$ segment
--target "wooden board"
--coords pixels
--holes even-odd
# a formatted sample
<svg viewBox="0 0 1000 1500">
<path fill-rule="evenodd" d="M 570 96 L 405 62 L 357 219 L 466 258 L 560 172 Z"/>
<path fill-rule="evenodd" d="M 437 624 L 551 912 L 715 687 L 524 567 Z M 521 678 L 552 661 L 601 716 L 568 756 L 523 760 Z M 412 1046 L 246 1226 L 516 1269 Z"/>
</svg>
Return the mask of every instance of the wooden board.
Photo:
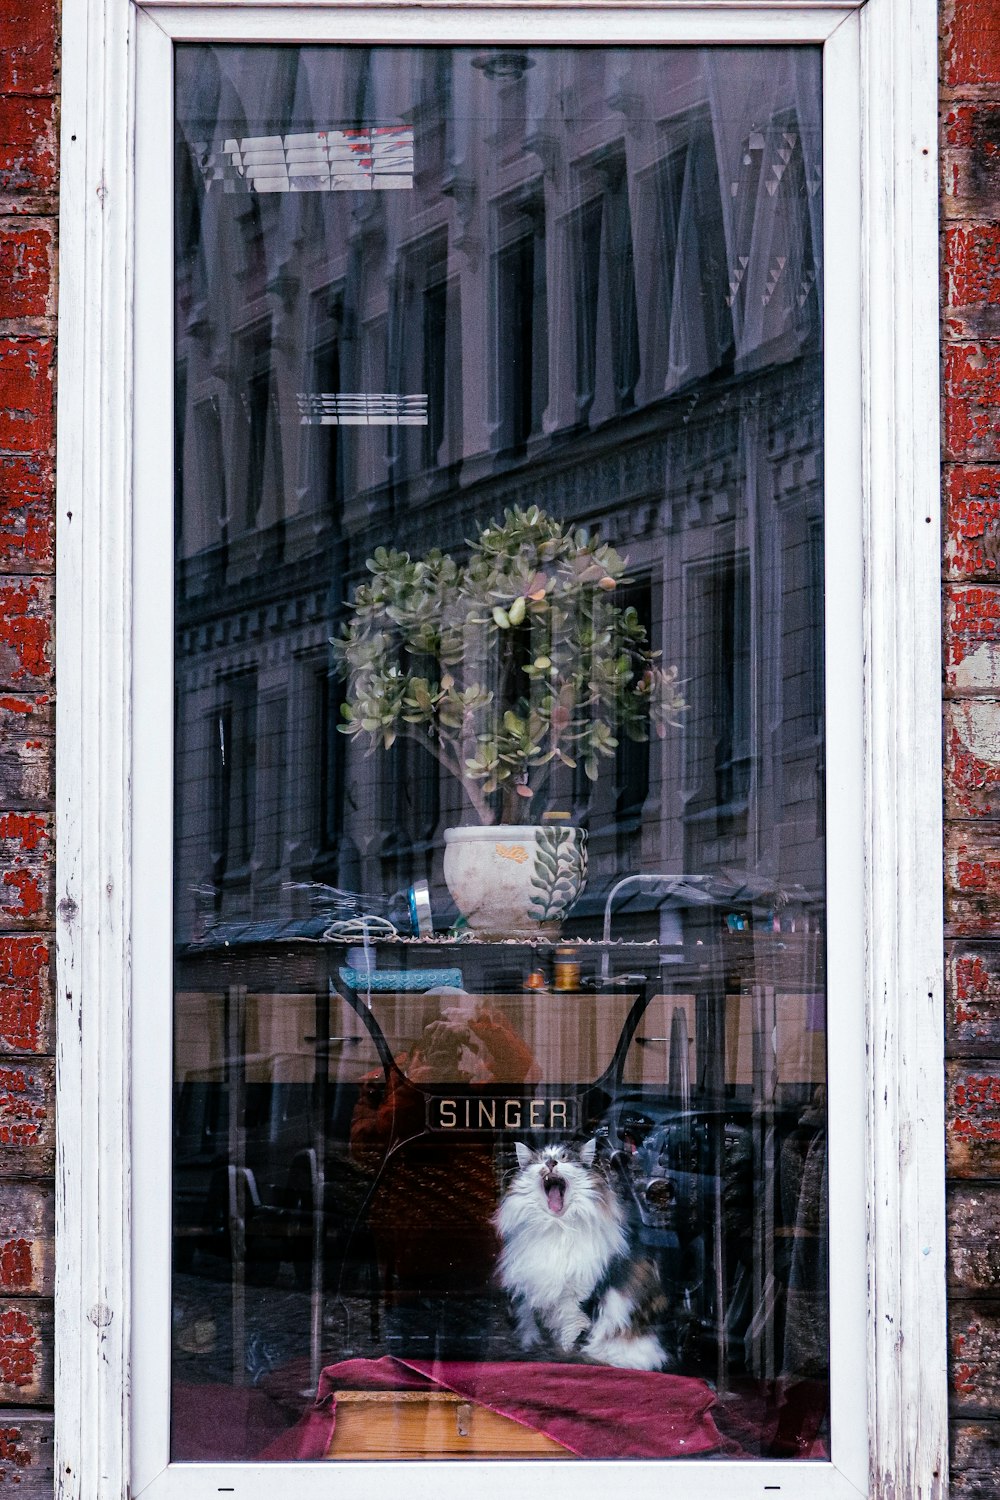
<svg viewBox="0 0 1000 1500">
<path fill-rule="evenodd" d="M 574 1458 L 571 1452 L 553 1440 L 506 1417 L 449 1392 L 373 1392 L 344 1390 L 335 1392 L 336 1428 L 325 1458 L 333 1460 L 463 1458 Z"/>
</svg>

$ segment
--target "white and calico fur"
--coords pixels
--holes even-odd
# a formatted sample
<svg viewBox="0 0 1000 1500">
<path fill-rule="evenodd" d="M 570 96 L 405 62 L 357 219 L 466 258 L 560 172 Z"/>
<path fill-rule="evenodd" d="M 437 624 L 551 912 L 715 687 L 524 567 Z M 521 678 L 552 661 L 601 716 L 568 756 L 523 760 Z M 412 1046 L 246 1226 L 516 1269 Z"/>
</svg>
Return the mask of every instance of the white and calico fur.
<svg viewBox="0 0 1000 1500">
<path fill-rule="evenodd" d="M 578 1149 L 566 1143 L 548 1145 L 535 1152 L 520 1142 L 514 1144 L 520 1169 L 509 1183 L 493 1220 L 502 1245 L 498 1263 L 499 1281 L 511 1299 L 522 1347 L 530 1348 L 547 1334 L 561 1353 L 626 1368 L 659 1370 L 668 1360 L 654 1326 L 668 1308 L 655 1266 L 631 1254 L 622 1205 L 608 1180 L 594 1164 L 597 1141 L 591 1140 Z"/>
</svg>

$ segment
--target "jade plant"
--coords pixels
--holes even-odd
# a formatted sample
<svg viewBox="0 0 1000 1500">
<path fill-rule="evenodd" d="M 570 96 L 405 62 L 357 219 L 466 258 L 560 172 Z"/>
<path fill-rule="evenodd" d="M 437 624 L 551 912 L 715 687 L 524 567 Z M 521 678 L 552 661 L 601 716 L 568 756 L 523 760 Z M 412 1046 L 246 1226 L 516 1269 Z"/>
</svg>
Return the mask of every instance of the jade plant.
<svg viewBox="0 0 1000 1500">
<path fill-rule="evenodd" d="M 581 766 L 589 779 L 597 780 L 601 758 L 613 756 L 622 733 L 638 741 L 678 723 L 684 704 L 675 667 L 663 666 L 634 607 L 619 602 L 628 560 L 585 528 L 565 526 L 535 507 L 506 509 L 502 522 L 485 525 L 461 561 L 436 549 L 420 560 L 392 548 L 378 547 L 366 565 L 371 578 L 357 588 L 334 653 L 347 684 L 341 731 L 387 751 L 401 735 L 417 741 L 459 781 L 482 824 L 531 822 L 531 804 L 553 765 Z"/>
</svg>

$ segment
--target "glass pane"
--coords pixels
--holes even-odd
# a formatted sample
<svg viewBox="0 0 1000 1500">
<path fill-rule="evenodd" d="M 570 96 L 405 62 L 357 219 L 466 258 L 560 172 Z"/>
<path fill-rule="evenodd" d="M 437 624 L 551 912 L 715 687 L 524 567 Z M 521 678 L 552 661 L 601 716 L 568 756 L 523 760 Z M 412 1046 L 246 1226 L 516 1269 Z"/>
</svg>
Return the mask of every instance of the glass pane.
<svg viewBox="0 0 1000 1500">
<path fill-rule="evenodd" d="M 183 46 L 176 50 L 176 719 L 172 1454 L 177 1459 L 375 1458 L 385 1456 L 829 1458 L 824 783 L 821 56 L 818 48 Z"/>
</svg>

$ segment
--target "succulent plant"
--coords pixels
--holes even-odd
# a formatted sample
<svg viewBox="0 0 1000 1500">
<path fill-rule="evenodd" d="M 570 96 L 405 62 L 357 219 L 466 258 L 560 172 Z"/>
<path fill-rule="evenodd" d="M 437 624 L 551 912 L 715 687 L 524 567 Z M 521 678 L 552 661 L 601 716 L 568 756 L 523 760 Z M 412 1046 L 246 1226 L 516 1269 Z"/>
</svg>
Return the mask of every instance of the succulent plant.
<svg viewBox="0 0 1000 1500">
<path fill-rule="evenodd" d="M 583 527 L 566 527 L 534 506 L 506 509 L 503 520 L 483 526 L 463 562 L 435 549 L 418 561 L 401 551 L 380 546 L 366 564 L 371 578 L 356 589 L 341 637 L 332 644 L 347 685 L 342 733 L 388 750 L 400 735 L 417 740 L 460 782 L 483 824 L 531 822 L 530 804 L 554 763 L 582 767 L 590 780 L 597 780 L 601 758 L 613 756 L 622 734 L 638 741 L 678 723 L 685 707 L 675 666 L 664 668 L 635 609 L 615 596 L 626 580 L 626 558 Z"/>
</svg>

